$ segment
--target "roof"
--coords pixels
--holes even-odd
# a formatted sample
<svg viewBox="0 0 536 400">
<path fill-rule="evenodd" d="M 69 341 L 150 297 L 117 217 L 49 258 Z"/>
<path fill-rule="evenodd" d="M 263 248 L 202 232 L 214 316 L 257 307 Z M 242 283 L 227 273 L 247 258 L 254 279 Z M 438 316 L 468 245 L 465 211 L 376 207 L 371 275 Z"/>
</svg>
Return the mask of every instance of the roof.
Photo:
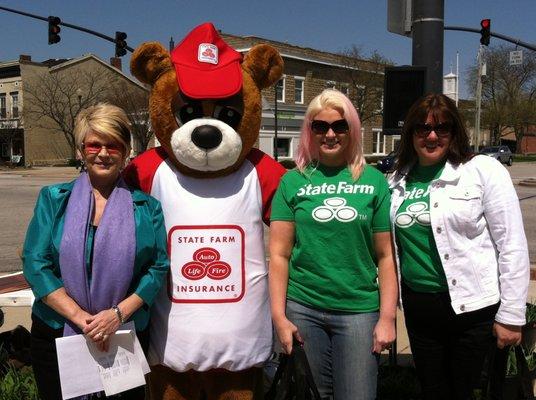
<svg viewBox="0 0 536 400">
<path fill-rule="evenodd" d="M 374 73 L 383 74 L 383 71 L 374 70 L 374 67 L 378 65 L 387 65 L 378 63 L 369 60 L 346 56 L 346 55 L 323 51 L 307 47 L 303 47 L 287 43 L 254 36 L 241 36 L 224 33 L 220 33 L 224 40 L 240 52 L 247 52 L 255 45 L 264 43 L 269 44 L 278 49 L 282 57 L 331 66 L 348 69 L 364 70 Z M 359 67 L 354 66 L 359 63 Z"/>
<path fill-rule="evenodd" d="M 122 71 L 112 66 L 93 54 L 90 53 L 77 58 L 67 59 L 50 59 L 40 62 L 21 60 L 0 62 L 0 77 L 7 77 L 20 76 L 20 64 L 29 64 L 48 67 L 51 72 L 58 70 L 92 59 L 101 64 L 112 71 L 121 75 L 132 83 L 147 91 L 145 86 Z"/>
<path fill-rule="evenodd" d="M 59 64 L 53 66 L 49 68 L 51 72 L 57 70 L 58 70 L 92 59 L 113 71 L 119 74 L 123 75 L 124 78 L 128 80 L 132 83 L 136 85 L 145 90 L 147 90 L 147 88 L 139 82 L 126 74 L 120 70 L 107 63 L 98 57 L 90 53 L 81 57 L 70 59 L 66 61 Z"/>
</svg>

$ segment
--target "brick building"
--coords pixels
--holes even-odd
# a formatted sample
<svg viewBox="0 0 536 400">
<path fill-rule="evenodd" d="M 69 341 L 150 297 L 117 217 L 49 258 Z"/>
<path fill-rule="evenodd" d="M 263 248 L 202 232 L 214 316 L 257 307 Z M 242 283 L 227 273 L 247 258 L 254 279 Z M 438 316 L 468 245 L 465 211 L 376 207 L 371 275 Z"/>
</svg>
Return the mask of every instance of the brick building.
<svg viewBox="0 0 536 400">
<path fill-rule="evenodd" d="M 30 56 L 21 56 L 18 61 L 0 62 L 0 162 L 16 162 L 20 159 L 26 166 L 39 165 L 65 164 L 74 157 L 73 144 L 69 137 L 62 132 L 61 125 L 66 124 L 63 130 L 71 129 L 78 110 L 100 101 L 107 101 L 122 105 L 114 100 L 123 95 L 144 95 L 148 90 L 121 71 L 120 59 L 112 59 L 116 64 L 113 66 L 90 54 L 74 59 L 49 60 L 42 62 L 33 62 Z M 63 110 L 66 117 L 62 122 L 43 111 L 44 106 Z M 135 141 L 132 148 L 136 149 Z M 61 96 L 55 95 L 61 91 Z"/>
<path fill-rule="evenodd" d="M 280 160 L 294 157 L 297 147 L 300 129 L 308 103 L 325 88 L 335 88 L 348 95 L 358 110 L 362 119 L 362 128 L 364 152 L 368 159 L 372 160 L 390 152 L 399 140 L 399 136 L 384 136 L 382 132 L 383 84 L 384 64 L 342 55 L 306 48 L 253 36 L 239 36 L 221 33 L 224 40 L 239 52 L 246 53 L 252 46 L 262 43 L 270 44 L 279 51 L 284 61 L 284 75 L 277 85 L 277 103 L 275 99 L 276 90 L 272 87 L 263 91 L 263 116 L 259 141 L 259 147 L 268 154 L 275 154 L 275 146 Z M 275 118 L 277 113 L 277 143 L 274 139 L 275 133 Z"/>
</svg>

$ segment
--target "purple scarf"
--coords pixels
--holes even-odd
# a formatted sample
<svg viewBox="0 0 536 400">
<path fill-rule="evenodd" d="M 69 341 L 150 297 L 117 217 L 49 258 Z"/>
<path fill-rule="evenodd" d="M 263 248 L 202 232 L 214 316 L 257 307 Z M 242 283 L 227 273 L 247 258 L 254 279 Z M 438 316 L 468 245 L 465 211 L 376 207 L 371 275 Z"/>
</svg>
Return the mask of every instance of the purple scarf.
<svg viewBox="0 0 536 400">
<path fill-rule="evenodd" d="M 122 177 L 120 177 L 105 206 L 94 240 L 91 284 L 89 284 L 86 267 L 86 245 L 89 228 L 93 215 L 94 205 L 94 196 L 88 175 L 84 172 L 77 178 L 67 205 L 62 240 L 60 246 L 59 259 L 61 274 L 67 294 L 74 299 L 81 308 L 93 315 L 118 303 L 125 298 L 132 280 L 136 249 L 134 209 L 132 196 Z M 64 327 L 64 337 L 82 332 L 73 322 L 67 321 Z"/>
</svg>

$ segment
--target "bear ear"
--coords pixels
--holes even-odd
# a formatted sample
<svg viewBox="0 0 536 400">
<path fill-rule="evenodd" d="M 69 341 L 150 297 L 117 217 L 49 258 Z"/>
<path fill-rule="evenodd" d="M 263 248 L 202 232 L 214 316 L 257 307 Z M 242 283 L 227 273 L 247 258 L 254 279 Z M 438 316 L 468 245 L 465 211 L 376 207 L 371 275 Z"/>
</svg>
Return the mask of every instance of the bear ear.
<svg viewBox="0 0 536 400">
<path fill-rule="evenodd" d="M 242 64 L 242 68 L 250 74 L 260 89 L 263 89 L 271 86 L 281 78 L 283 71 L 283 61 L 278 51 L 270 45 L 264 44 L 260 44 L 251 48 L 247 54 Z"/>
<path fill-rule="evenodd" d="M 146 84 L 153 85 L 154 83 L 162 73 L 172 69 L 172 63 L 168 52 L 159 42 L 149 42 L 143 44 L 136 49 L 131 58 L 130 66 L 131 72 L 137 79 Z"/>
</svg>

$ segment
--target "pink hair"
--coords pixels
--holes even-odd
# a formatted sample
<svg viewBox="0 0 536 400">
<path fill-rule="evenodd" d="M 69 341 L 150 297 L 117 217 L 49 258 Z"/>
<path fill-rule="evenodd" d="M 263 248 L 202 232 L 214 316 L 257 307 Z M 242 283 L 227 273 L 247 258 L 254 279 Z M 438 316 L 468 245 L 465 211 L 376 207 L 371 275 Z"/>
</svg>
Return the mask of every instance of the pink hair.
<svg viewBox="0 0 536 400">
<path fill-rule="evenodd" d="M 315 116 L 321 111 L 326 108 L 337 110 L 346 120 L 350 128 L 349 133 L 349 141 L 346 153 L 346 159 L 348 167 L 354 180 L 358 179 L 362 171 L 365 164 L 362 147 L 361 123 L 357 111 L 349 99 L 342 93 L 333 89 L 326 89 L 312 100 L 307 109 L 301 131 L 297 155 L 295 159 L 296 165 L 299 171 L 303 174 L 309 165 L 314 161 L 319 159 L 319 150 L 313 138 L 313 134 L 311 130 L 311 123 Z"/>
</svg>

